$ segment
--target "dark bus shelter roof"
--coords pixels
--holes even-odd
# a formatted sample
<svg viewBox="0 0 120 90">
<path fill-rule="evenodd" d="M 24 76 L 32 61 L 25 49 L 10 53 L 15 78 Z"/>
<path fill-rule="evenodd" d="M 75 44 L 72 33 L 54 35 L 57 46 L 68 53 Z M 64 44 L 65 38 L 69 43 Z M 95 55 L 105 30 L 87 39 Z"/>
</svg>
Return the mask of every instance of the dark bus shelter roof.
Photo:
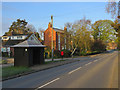
<svg viewBox="0 0 120 90">
<path fill-rule="evenodd" d="M 10 47 L 45 47 L 47 46 L 40 44 L 42 43 L 34 40 L 26 40 L 16 45 Z"/>
</svg>

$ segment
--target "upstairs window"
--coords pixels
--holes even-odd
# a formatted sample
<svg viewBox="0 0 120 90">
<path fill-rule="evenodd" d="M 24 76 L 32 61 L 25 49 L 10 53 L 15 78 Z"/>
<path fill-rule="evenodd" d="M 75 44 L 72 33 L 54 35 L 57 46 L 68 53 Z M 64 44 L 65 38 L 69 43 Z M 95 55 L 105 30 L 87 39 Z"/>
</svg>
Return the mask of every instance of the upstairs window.
<svg viewBox="0 0 120 90">
<path fill-rule="evenodd" d="M 17 39 L 22 39 L 22 36 L 17 36 Z"/>
</svg>

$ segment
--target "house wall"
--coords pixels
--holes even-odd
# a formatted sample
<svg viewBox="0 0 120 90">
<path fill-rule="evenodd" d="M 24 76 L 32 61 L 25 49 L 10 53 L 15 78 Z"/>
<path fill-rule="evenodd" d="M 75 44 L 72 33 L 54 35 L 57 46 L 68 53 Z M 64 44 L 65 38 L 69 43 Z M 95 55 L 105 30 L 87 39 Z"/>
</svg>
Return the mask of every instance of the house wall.
<svg viewBox="0 0 120 90">
<path fill-rule="evenodd" d="M 52 38 L 52 28 L 48 28 L 44 33 L 44 45 L 45 45 L 51 49 L 52 49 L 51 44 L 52 39 L 51 41 Z M 53 42 L 54 46 L 53 44 L 55 50 L 56 48 L 56 32 L 57 31 L 53 30 Z"/>
<path fill-rule="evenodd" d="M 10 39 L 13 40 L 19 40 L 24 39 L 28 36 L 26 35 L 21 36 L 23 35 L 19 36 L 10 36 Z"/>
<path fill-rule="evenodd" d="M 68 44 L 67 44 L 68 40 L 66 39 L 66 48 L 65 48 L 65 35 L 64 35 L 64 32 L 67 32 L 67 28 L 65 26 L 64 31 L 60 32 L 59 31 L 56 31 L 53 29 L 54 50 L 62 50 L 62 49 L 68 49 Z M 51 47 L 52 28 L 51 28 L 51 24 L 49 22 L 48 27 L 44 33 L 44 45 L 46 45 L 48 48 L 53 49 Z M 60 43 L 60 47 L 59 47 L 59 43 Z M 61 37 L 59 38 L 59 37 Z M 67 36 L 66 36 L 67 37 Z M 60 41 L 60 42 L 59 42 Z M 60 48 L 60 49 L 59 49 Z"/>
</svg>

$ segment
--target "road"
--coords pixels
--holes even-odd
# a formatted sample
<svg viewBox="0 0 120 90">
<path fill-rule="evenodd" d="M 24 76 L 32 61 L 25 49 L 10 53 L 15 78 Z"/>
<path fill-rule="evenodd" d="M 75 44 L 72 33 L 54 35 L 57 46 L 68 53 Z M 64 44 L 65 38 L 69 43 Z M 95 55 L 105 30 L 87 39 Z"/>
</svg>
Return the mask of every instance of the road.
<svg viewBox="0 0 120 90">
<path fill-rule="evenodd" d="M 81 60 L 77 62 L 72 63 L 60 66 L 45 70 L 31 74 L 13 79 L 7 80 L 8 81 L 3 81 L 3 88 L 34 88 L 38 89 L 41 88 L 118 88 L 118 53 L 119 52 L 115 51 L 114 52 L 102 54 L 94 57 L 92 58 L 87 57 L 85 60 Z M 80 59 L 79 57 L 78 59 Z"/>
</svg>

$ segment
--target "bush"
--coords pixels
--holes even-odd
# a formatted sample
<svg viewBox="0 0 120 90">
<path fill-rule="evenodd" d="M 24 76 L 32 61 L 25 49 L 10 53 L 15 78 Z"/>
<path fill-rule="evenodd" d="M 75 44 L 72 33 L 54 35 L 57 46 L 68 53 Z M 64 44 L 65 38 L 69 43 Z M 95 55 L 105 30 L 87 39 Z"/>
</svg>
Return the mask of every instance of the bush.
<svg viewBox="0 0 120 90">
<path fill-rule="evenodd" d="M 61 53 L 60 50 L 54 50 L 54 58 L 60 58 L 61 57 Z"/>
<path fill-rule="evenodd" d="M 101 52 L 106 51 L 106 45 L 102 42 L 104 41 L 98 40 L 96 40 L 96 42 L 95 40 L 91 46 L 91 50 L 94 51 Z"/>
<path fill-rule="evenodd" d="M 2 57 L 9 57 L 8 52 L 2 52 Z"/>
<path fill-rule="evenodd" d="M 85 56 L 87 53 L 85 51 L 81 51 L 80 54 L 80 56 Z"/>
<path fill-rule="evenodd" d="M 0 60 L 0 64 L 7 64 L 7 60 Z"/>
<path fill-rule="evenodd" d="M 47 59 L 51 57 L 51 52 L 50 48 L 46 47 L 48 48 L 45 48 L 44 55 L 45 59 Z"/>
<path fill-rule="evenodd" d="M 62 50 L 60 50 L 64 52 L 64 57 L 70 57 L 71 55 L 71 51 L 66 49 Z"/>
</svg>

